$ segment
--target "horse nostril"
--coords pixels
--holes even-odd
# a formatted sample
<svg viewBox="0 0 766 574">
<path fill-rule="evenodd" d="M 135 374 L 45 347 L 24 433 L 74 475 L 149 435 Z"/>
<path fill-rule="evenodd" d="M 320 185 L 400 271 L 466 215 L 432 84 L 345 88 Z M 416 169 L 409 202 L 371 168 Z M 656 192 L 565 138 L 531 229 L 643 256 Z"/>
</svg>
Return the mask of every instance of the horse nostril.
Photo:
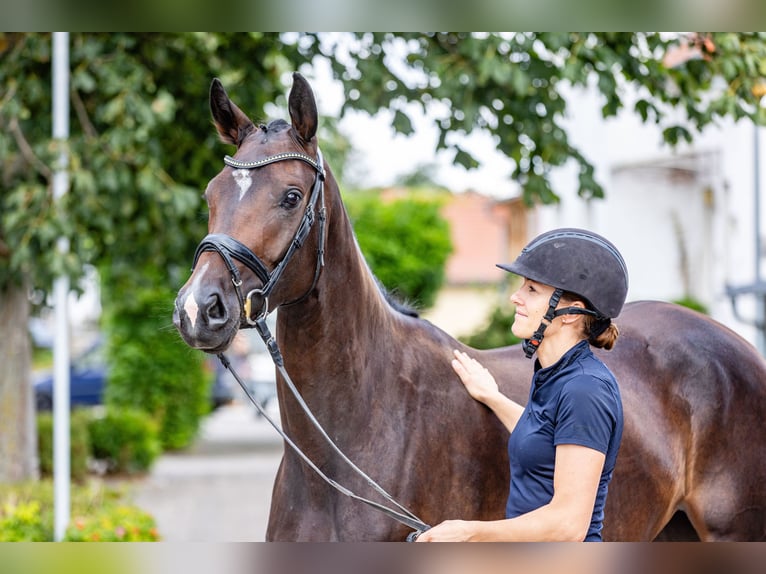
<svg viewBox="0 0 766 574">
<path fill-rule="evenodd" d="M 221 299 L 217 294 L 213 294 L 209 299 L 209 303 L 206 309 L 206 314 L 208 321 L 208 325 L 211 327 L 222 326 L 228 322 L 228 312 Z"/>
</svg>

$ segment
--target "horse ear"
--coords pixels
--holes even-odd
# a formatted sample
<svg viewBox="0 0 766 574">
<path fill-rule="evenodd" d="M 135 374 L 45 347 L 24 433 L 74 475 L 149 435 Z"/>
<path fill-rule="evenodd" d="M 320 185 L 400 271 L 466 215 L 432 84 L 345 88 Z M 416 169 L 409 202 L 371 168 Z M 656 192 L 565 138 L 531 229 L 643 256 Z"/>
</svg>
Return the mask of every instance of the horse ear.
<svg viewBox="0 0 766 574">
<path fill-rule="evenodd" d="M 289 111 L 293 127 L 304 143 L 308 143 L 316 134 L 318 120 L 316 103 L 313 93 L 307 80 L 300 74 L 296 72 L 293 75 L 293 85 L 289 97 Z"/>
<path fill-rule="evenodd" d="M 231 101 L 219 79 L 215 78 L 212 82 L 210 90 L 210 107 L 215 126 L 222 141 L 232 144 L 238 147 L 244 139 L 255 127 L 253 122 Z"/>
</svg>

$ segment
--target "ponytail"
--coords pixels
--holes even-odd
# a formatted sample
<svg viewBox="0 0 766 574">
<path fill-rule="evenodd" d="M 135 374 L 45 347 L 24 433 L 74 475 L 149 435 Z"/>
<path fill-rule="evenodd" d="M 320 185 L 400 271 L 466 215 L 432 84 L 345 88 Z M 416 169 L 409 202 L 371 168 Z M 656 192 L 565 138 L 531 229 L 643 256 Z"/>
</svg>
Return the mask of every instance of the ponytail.
<svg viewBox="0 0 766 574">
<path fill-rule="evenodd" d="M 619 330 L 617 326 L 612 323 L 610 318 L 583 314 L 583 332 L 588 341 L 591 346 L 608 350 L 612 349 L 619 335 Z M 561 297 L 561 301 L 568 303 L 579 301 L 583 303 L 587 309 L 594 310 L 593 306 L 586 301 L 583 297 L 571 292 L 565 291 Z"/>
<path fill-rule="evenodd" d="M 588 336 L 588 340 L 589 344 L 597 348 L 602 348 L 606 350 L 611 350 L 616 342 L 619 335 L 619 330 L 617 325 L 613 324 L 609 318 L 605 319 L 600 319 L 593 317 L 585 316 L 585 331 Z"/>
</svg>

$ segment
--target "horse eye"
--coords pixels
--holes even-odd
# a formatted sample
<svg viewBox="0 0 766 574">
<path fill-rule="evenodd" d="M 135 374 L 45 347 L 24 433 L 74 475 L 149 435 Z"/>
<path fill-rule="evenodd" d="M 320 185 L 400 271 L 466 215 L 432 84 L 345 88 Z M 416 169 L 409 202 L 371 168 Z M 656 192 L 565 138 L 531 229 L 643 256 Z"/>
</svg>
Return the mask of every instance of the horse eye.
<svg viewBox="0 0 766 574">
<path fill-rule="evenodd" d="M 300 204 L 302 197 L 301 193 L 295 190 L 289 190 L 285 195 L 282 201 L 281 205 L 286 208 L 291 209 L 296 207 Z"/>
</svg>

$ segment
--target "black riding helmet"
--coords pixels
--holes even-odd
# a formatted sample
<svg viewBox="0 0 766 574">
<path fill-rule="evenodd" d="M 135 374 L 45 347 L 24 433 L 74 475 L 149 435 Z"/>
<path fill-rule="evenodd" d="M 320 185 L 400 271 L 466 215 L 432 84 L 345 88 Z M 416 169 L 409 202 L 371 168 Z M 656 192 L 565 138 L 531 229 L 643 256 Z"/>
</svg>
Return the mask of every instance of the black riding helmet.
<svg viewBox="0 0 766 574">
<path fill-rule="evenodd" d="M 597 317 L 598 331 L 590 336 L 597 336 L 609 326 L 611 319 L 618 316 L 624 304 L 628 288 L 628 274 L 624 260 L 614 245 L 603 237 L 584 229 L 564 228 L 543 233 L 528 244 L 513 263 L 496 265 L 504 270 L 555 288 L 544 320 L 532 338 L 524 342 L 524 348 L 528 357 L 532 356 L 542 340 L 545 329 L 554 317 L 566 314 L 587 314 Z M 571 307 L 555 310 L 560 298 L 564 292 L 570 292 L 582 298 L 586 304 L 586 309 Z"/>
</svg>

